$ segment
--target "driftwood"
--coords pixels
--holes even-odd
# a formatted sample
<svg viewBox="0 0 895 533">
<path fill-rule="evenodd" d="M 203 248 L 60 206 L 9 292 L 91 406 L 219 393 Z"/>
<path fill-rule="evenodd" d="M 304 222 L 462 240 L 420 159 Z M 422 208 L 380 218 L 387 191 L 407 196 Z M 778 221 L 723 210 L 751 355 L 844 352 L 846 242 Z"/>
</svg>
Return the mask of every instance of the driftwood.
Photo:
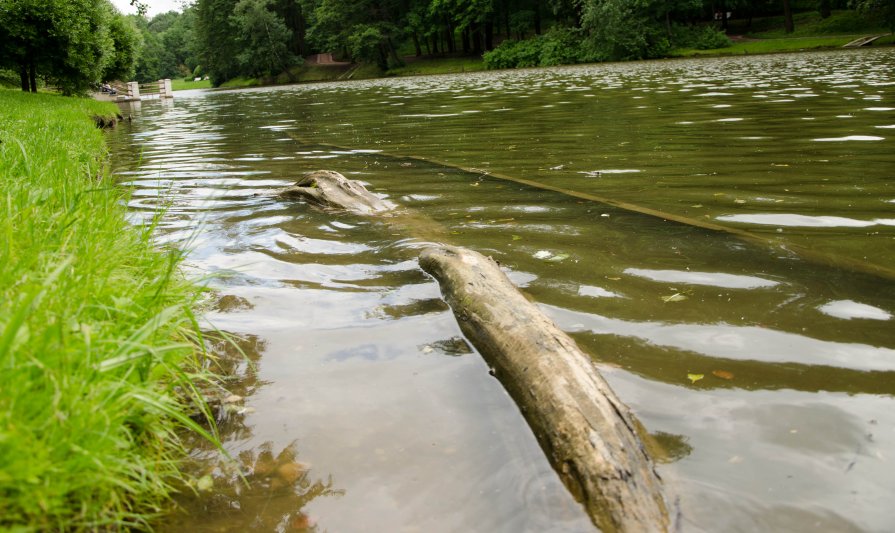
<svg viewBox="0 0 895 533">
<path fill-rule="evenodd" d="M 321 170 L 306 174 L 294 185 L 280 192 L 281 196 L 301 198 L 319 207 L 340 209 L 362 215 L 370 215 L 387 211 L 394 209 L 394 204 L 371 193 L 361 183 L 346 178 L 337 172 Z"/>
<path fill-rule="evenodd" d="M 487 360 L 524 414 L 552 464 L 575 497 L 583 502 L 594 523 L 603 531 L 661 532 L 669 530 L 669 519 L 660 479 L 637 434 L 638 423 L 601 377 L 588 356 L 533 304 L 524 298 L 506 277 L 494 261 L 470 250 L 445 246 L 425 249 L 420 257 L 421 267 L 437 279 L 464 332 Z M 395 205 L 372 194 L 360 184 L 332 171 L 315 171 L 279 194 L 301 198 L 327 209 L 339 209 L 362 215 L 389 213 L 388 225 L 420 238 L 442 241 L 447 232 L 441 226 L 410 210 L 393 210 Z"/>
<path fill-rule="evenodd" d="M 572 340 L 516 289 L 494 261 L 470 250 L 445 246 L 425 249 L 420 257 L 421 267 L 437 279 L 464 332 L 479 350 L 522 411 L 551 462 L 569 489 L 585 506 L 594 523 L 604 531 L 669 531 L 669 517 L 660 479 L 636 432 L 636 420 L 599 374 L 589 356 L 582 352 Z"/>
</svg>

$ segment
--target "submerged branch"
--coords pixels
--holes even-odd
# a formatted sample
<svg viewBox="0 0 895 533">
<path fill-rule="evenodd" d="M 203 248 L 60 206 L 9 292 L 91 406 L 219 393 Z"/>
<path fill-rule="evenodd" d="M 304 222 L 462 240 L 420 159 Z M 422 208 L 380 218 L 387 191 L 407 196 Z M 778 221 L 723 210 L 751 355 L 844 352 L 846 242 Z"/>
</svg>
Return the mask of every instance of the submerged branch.
<svg viewBox="0 0 895 533">
<path fill-rule="evenodd" d="M 583 200 L 603 204 L 665 221 L 669 221 L 714 232 L 726 233 L 747 242 L 769 247 L 811 262 L 871 275 L 888 280 L 895 280 L 895 269 L 870 263 L 854 258 L 816 250 L 807 246 L 785 242 L 781 239 L 762 235 L 745 230 L 635 204 L 589 193 L 582 192 L 555 186 L 533 180 L 512 176 L 507 174 L 468 167 L 426 157 L 396 154 L 380 151 L 375 155 L 393 159 L 413 160 L 457 170 L 478 176 L 513 182 L 534 188 L 553 192 Z M 324 147 L 342 151 L 350 151 L 354 148 L 334 144 L 308 140 L 289 132 L 290 137 L 300 143 Z"/>
</svg>

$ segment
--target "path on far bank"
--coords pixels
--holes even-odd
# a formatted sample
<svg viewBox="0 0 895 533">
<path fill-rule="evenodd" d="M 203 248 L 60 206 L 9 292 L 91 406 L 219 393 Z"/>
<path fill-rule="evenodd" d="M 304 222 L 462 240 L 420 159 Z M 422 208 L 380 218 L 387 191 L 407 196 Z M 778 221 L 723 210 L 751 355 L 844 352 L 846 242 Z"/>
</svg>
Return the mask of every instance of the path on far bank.
<svg viewBox="0 0 895 533">
<path fill-rule="evenodd" d="M 321 53 L 319 54 L 315 54 L 305 57 L 305 63 L 308 64 L 319 65 L 324 66 L 322 65 L 344 66 L 352 63 L 347 62 L 339 62 L 334 60 L 332 53 Z"/>
</svg>

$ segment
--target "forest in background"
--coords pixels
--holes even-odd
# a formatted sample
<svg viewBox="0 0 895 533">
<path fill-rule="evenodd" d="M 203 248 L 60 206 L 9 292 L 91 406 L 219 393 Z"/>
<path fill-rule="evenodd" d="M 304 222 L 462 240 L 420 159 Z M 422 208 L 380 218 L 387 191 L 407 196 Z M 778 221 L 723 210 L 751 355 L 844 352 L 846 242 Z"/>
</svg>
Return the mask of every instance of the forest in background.
<svg viewBox="0 0 895 533">
<path fill-rule="evenodd" d="M 716 49 L 730 45 L 727 35 L 728 16 L 749 22 L 758 17 L 781 16 L 787 33 L 794 32 L 794 13 L 817 12 L 824 20 L 835 10 L 849 10 L 853 16 L 835 19 L 842 33 L 859 33 L 868 26 L 895 28 L 895 0 L 196 0 L 181 12 L 166 12 L 150 19 L 142 15 L 123 16 L 106 0 L 0 0 L 0 81 L 19 84 L 23 90 L 36 91 L 39 84 L 56 87 L 68 94 L 82 92 L 101 81 L 134 79 L 143 82 L 166 78 L 209 77 L 215 86 L 238 77 L 258 78 L 283 73 L 294 82 L 292 70 L 310 54 L 332 52 L 337 60 L 375 65 L 383 71 L 403 66 L 406 57 L 482 57 L 487 68 L 506 68 L 667 57 L 675 49 Z"/>
<path fill-rule="evenodd" d="M 304 55 L 331 51 L 339 61 L 374 64 L 383 70 L 402 66 L 406 57 L 431 57 L 482 56 L 490 69 L 665 57 L 675 48 L 713 49 L 728 45 L 725 12 L 740 20 L 783 14 L 788 32 L 793 30 L 793 12 L 817 11 L 825 18 L 835 9 L 854 9 L 856 30 L 866 25 L 868 16 L 895 27 L 895 0 L 198 0 L 182 13 L 168 13 L 137 21 L 146 44 L 137 66 L 137 75 L 142 81 L 170 77 L 209 76 L 215 86 L 237 77 L 260 77 L 284 72 L 301 63 Z"/>
</svg>

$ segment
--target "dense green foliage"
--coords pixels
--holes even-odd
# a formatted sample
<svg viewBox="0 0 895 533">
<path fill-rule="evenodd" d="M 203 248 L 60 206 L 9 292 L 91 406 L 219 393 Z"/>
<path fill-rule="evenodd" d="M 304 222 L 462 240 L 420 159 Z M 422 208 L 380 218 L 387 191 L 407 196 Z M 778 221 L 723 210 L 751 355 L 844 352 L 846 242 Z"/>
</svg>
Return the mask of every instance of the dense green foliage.
<svg viewBox="0 0 895 533">
<path fill-rule="evenodd" d="M 195 10 L 187 9 L 184 13 L 170 12 L 160 14 L 149 20 L 139 16 L 130 16 L 142 36 L 144 46 L 136 66 L 136 80 L 142 82 L 154 81 L 158 79 L 192 77 L 195 69 L 199 66 L 197 51 L 198 47 L 195 29 Z"/>
<path fill-rule="evenodd" d="M 376 65 L 381 72 L 402 72 L 407 55 L 435 57 L 483 57 L 488 68 L 507 68 L 612 60 L 666 57 L 675 49 L 725 49 L 731 44 L 725 33 L 753 33 L 767 16 L 776 16 L 781 35 L 798 35 L 805 14 L 812 14 L 831 26 L 823 34 L 838 30 L 845 33 L 873 26 L 861 12 L 884 15 L 895 0 L 854 0 L 856 10 L 830 17 L 834 9 L 847 9 L 849 0 L 197 0 L 182 13 L 168 13 L 138 22 L 146 45 L 137 70 L 141 82 L 166 77 L 189 78 L 208 74 L 215 86 L 234 79 L 303 79 L 294 67 L 301 64 L 301 58 L 312 53 L 331 52 L 340 60 Z M 733 29 L 724 13 L 741 25 Z"/>
<path fill-rule="evenodd" d="M 140 43 L 131 23 L 116 11 L 108 0 L 0 0 L 0 68 L 11 69 L 19 74 L 21 89 L 36 93 L 39 80 L 58 87 L 67 95 L 85 91 L 89 86 L 109 77 L 129 74 Z"/>
<path fill-rule="evenodd" d="M 895 32 L 895 0 L 852 0 L 852 4 L 859 12 L 872 15 L 884 25 L 892 32 Z"/>
<path fill-rule="evenodd" d="M 190 309 L 198 291 L 177 276 L 180 251 L 159 251 L 151 240 L 151 228 L 139 228 L 127 223 L 123 190 L 112 183 L 103 170 L 104 142 L 89 116 L 115 114 L 116 107 L 91 100 L 0 90 L 0 195 L 0 376 L 0 528 L 27 531 L 114 530 L 142 524 L 166 497 L 178 473 L 176 459 L 184 454 L 174 430 L 186 426 L 202 431 L 184 415 L 180 391 L 192 389 L 191 378 L 183 369 L 191 367 L 198 333 Z"/>
</svg>

